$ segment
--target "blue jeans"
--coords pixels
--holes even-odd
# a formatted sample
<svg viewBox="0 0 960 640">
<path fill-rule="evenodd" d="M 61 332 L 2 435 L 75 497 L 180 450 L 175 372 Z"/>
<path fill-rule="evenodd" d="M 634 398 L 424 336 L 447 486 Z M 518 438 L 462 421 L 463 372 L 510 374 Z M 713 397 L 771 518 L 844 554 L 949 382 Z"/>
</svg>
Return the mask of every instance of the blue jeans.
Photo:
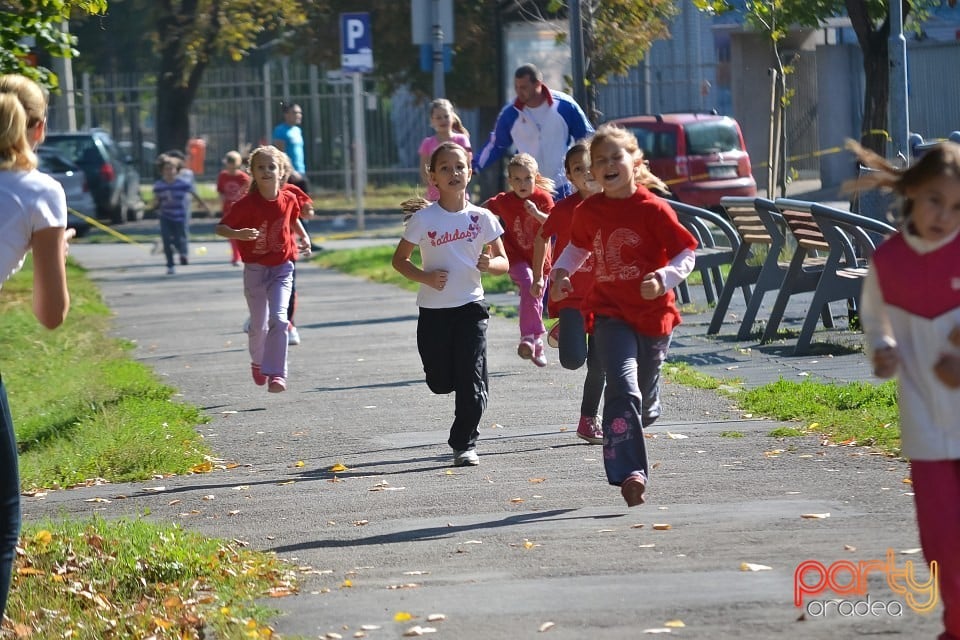
<svg viewBox="0 0 960 640">
<path fill-rule="evenodd" d="M 20 507 L 20 493 L 16 439 L 6 391 L 0 377 L 0 618 L 4 611 L 10 586 L 12 573 L 15 562 L 15 550 L 18 540 L 21 522 Z"/>
<path fill-rule="evenodd" d="M 561 308 L 559 312 L 559 357 L 561 365 L 566 369 L 577 370 L 586 362 L 587 368 L 586 377 L 584 381 L 580 416 L 597 416 L 605 384 L 605 375 L 593 335 L 586 335 L 583 314 L 576 308 Z"/>
<path fill-rule="evenodd" d="M 166 260 L 166 266 L 170 267 L 174 266 L 174 251 L 180 256 L 181 260 L 186 259 L 189 257 L 187 221 L 175 221 L 161 216 L 159 220 L 163 249 Z"/>
<path fill-rule="evenodd" d="M 641 472 L 646 478 L 648 470 L 643 429 L 651 424 L 659 417 L 661 410 L 659 395 L 660 372 L 668 350 L 671 335 L 654 337 L 639 334 L 629 324 L 616 317 L 598 316 L 595 323 L 595 335 L 606 378 L 603 415 L 604 448 L 604 464 L 608 482 L 613 485 L 620 485 L 628 476 Z"/>
</svg>

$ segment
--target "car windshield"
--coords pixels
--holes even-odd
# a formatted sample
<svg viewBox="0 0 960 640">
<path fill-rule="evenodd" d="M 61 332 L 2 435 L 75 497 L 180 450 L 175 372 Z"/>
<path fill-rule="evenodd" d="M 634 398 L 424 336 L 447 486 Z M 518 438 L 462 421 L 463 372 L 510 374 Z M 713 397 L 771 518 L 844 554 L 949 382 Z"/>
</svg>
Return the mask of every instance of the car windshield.
<svg viewBox="0 0 960 640">
<path fill-rule="evenodd" d="M 93 138 L 88 136 L 70 136 L 58 137 L 48 136 L 44 145 L 54 148 L 68 158 L 79 163 L 85 162 L 95 164 L 102 162 L 102 158 Z"/>
<path fill-rule="evenodd" d="M 687 140 L 687 155 L 707 155 L 713 153 L 720 153 L 741 150 L 740 139 L 735 124 L 727 120 L 714 120 L 710 121 L 689 123 L 684 127 Z"/>
</svg>

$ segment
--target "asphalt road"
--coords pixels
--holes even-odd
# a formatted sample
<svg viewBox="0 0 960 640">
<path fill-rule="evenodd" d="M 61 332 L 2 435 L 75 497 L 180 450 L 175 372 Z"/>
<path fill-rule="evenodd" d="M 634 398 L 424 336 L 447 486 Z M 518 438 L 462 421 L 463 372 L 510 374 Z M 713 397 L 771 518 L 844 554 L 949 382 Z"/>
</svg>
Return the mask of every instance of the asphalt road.
<svg viewBox="0 0 960 640">
<path fill-rule="evenodd" d="M 303 265 L 298 272 L 300 346 L 291 348 L 289 391 L 270 395 L 250 381 L 242 322 L 246 314 L 238 269 L 229 265 L 225 243 L 206 243 L 207 252 L 173 277 L 165 276 L 161 257 L 132 245 L 78 245 L 70 252 L 88 269 L 116 315 L 115 334 L 136 342 L 135 354 L 212 419 L 199 430 L 220 458 L 240 464 L 235 469 L 126 485 L 106 485 L 24 498 L 25 519 L 64 515 L 134 516 L 149 509 L 151 519 L 176 522 L 211 536 L 239 539 L 305 567 L 299 595 L 265 603 L 283 609 L 275 628 L 283 635 L 399 638 L 412 626 L 436 628 L 436 639 L 578 638 L 631 639 L 659 629 L 681 638 L 934 638 L 939 630 L 939 612 L 922 616 L 904 605 L 877 570 L 866 579 L 870 601 L 891 605 L 877 615 L 843 614 L 866 595 L 849 595 L 823 617 L 794 606 L 794 572 L 800 563 L 883 560 L 892 548 L 897 569 L 912 560 L 926 577 L 918 542 L 906 463 L 859 448 L 823 446 L 817 436 L 777 439 L 768 435 L 779 423 L 746 416 L 716 393 L 665 384 L 663 418 L 648 431 L 651 478 L 647 505 L 629 510 L 604 479 L 600 449 L 574 437 L 583 373 L 563 370 L 552 351 L 550 365 L 542 370 L 516 357 L 516 321 L 493 318 L 488 331 L 492 397 L 481 428 L 480 467 L 453 469 L 446 443 L 453 398 L 432 395 L 424 384 L 415 344 L 416 309 L 412 293 Z M 727 337 L 706 338 L 705 319 L 693 313 L 676 333 L 674 355 L 715 375 L 741 375 L 749 383 L 786 374 L 849 378 L 869 375 L 861 354 L 794 360 L 782 346 L 749 350 Z M 806 598 L 819 601 L 841 597 L 829 591 Z M 743 571 L 743 562 L 768 566 L 769 570 Z M 124 496 L 107 504 L 85 499 Z M 400 611 L 414 616 L 407 622 L 394 621 Z M 430 614 L 443 614 L 446 620 L 427 622 Z"/>
</svg>

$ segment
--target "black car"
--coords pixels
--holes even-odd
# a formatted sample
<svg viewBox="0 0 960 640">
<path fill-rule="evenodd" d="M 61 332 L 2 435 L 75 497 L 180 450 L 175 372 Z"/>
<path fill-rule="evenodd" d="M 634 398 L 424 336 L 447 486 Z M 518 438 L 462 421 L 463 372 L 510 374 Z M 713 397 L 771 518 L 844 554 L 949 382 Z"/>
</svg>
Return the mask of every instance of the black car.
<svg viewBox="0 0 960 640">
<path fill-rule="evenodd" d="M 121 151 L 107 131 L 95 129 L 89 131 L 65 133 L 47 133 L 44 146 L 55 149 L 82 169 L 87 179 L 87 183 L 96 205 L 97 216 L 117 224 L 142 218 L 144 206 L 140 196 L 140 175 L 130 156 Z"/>
</svg>

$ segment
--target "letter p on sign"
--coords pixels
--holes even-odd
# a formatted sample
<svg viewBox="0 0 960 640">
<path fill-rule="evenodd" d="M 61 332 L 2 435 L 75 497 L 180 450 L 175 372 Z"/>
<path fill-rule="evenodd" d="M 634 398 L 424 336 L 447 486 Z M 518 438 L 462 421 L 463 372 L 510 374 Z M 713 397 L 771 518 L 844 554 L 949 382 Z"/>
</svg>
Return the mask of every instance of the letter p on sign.
<svg viewBox="0 0 960 640">
<path fill-rule="evenodd" d="M 363 73 L 373 71 L 372 42 L 371 26 L 369 13 L 344 13 L 340 15 L 341 51 L 341 67 L 343 72 L 358 72 Z"/>
</svg>

